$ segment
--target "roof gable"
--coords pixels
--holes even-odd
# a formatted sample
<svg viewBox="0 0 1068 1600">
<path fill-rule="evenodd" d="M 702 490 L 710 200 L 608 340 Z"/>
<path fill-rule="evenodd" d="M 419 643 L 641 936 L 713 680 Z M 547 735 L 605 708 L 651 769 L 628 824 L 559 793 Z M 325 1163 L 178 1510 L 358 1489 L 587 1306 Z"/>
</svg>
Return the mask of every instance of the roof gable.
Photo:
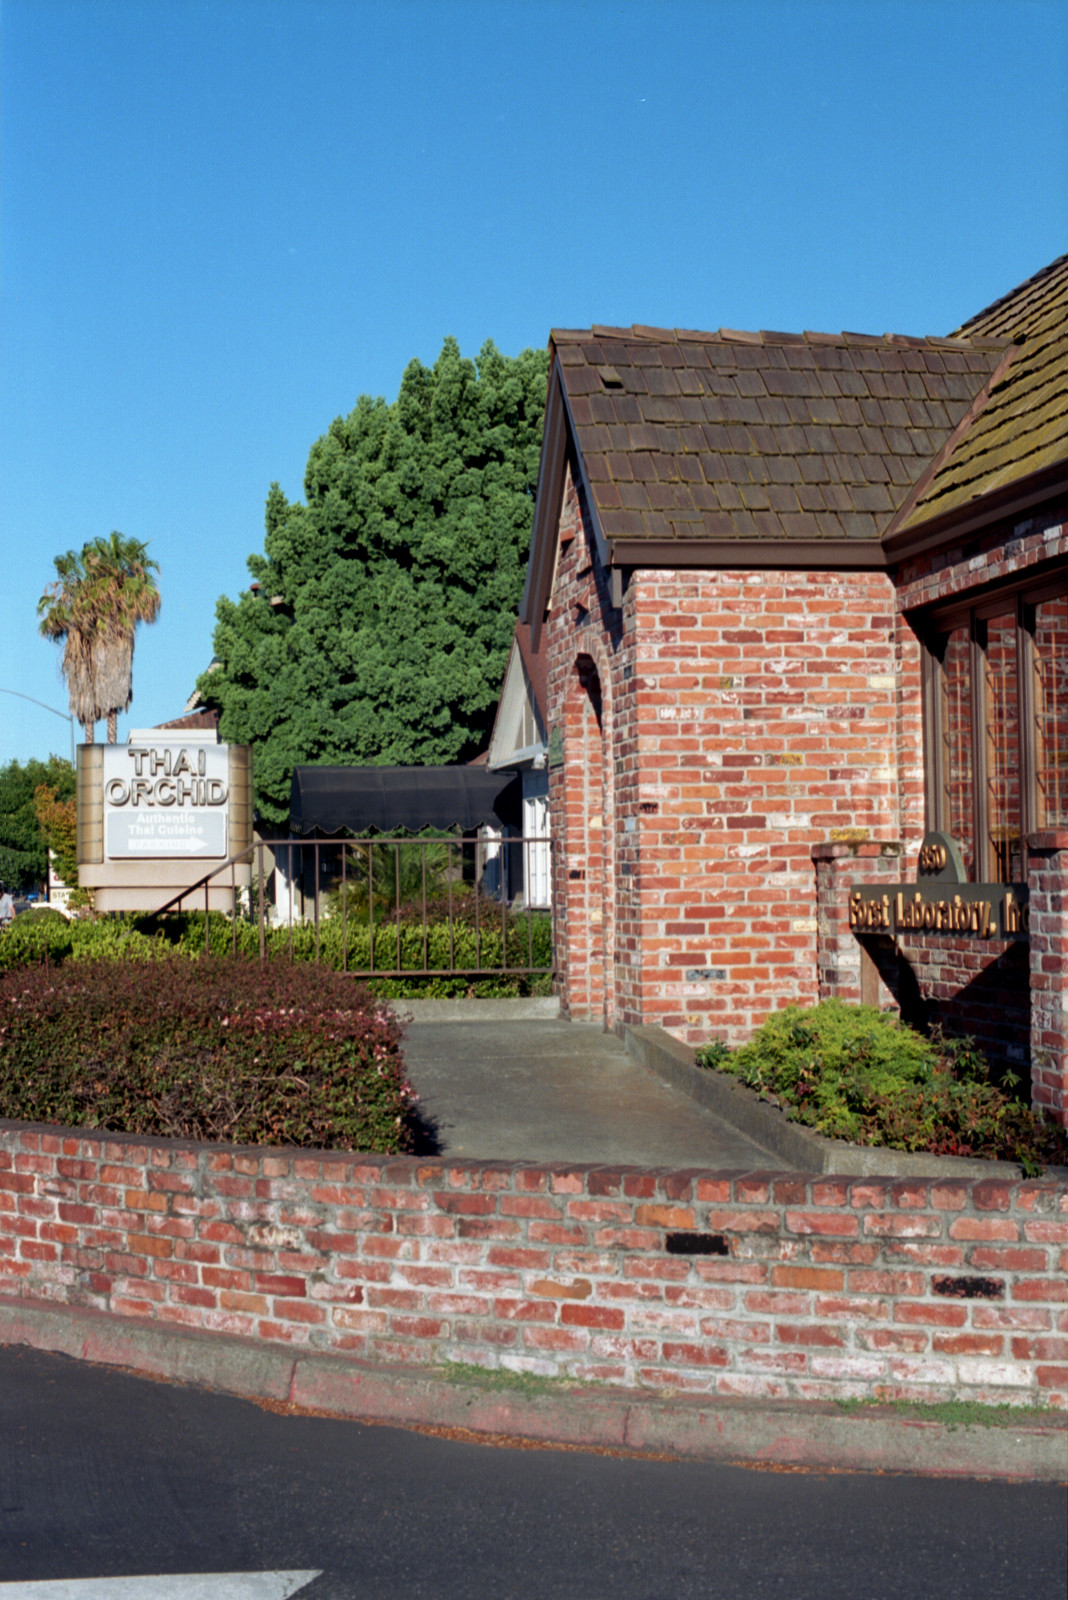
<svg viewBox="0 0 1068 1600">
<path fill-rule="evenodd" d="M 964 520 L 982 522 L 1043 498 L 1068 465 L 1068 257 L 1064 257 L 944 338 L 613 327 L 554 331 L 534 531 L 521 614 L 536 640 L 552 586 L 559 517 L 568 460 L 585 497 L 591 537 L 612 578 L 613 604 L 622 603 L 621 569 L 628 567 L 740 566 L 885 568 L 912 548 L 940 542 Z"/>
<path fill-rule="evenodd" d="M 544 745 L 547 722 L 546 663 L 544 655 L 531 649 L 529 626 L 519 622 L 515 631 L 489 744 L 487 763 L 491 770 L 507 766 L 516 758 L 529 759 L 533 750 Z"/>
<path fill-rule="evenodd" d="M 986 339 L 920 340 L 856 335 L 696 333 L 639 328 L 622 330 L 595 327 L 587 332 L 553 334 L 553 347 L 564 397 L 601 531 L 616 560 L 628 557 L 618 546 L 670 542 L 680 548 L 693 541 L 867 541 L 873 544 L 967 413 L 1000 361 L 1005 341 Z"/>
</svg>

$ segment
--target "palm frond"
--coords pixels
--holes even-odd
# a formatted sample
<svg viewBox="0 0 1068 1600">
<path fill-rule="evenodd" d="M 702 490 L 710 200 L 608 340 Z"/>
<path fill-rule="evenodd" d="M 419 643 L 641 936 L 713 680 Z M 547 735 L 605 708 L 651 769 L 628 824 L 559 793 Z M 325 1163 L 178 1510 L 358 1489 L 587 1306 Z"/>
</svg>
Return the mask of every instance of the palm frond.
<svg viewBox="0 0 1068 1600">
<path fill-rule="evenodd" d="M 40 633 L 65 645 L 61 669 L 67 683 L 71 712 L 90 732 L 93 722 L 127 709 L 132 701 L 132 666 L 135 631 L 138 623 L 155 621 L 162 601 L 153 576 L 160 567 L 148 557 L 145 543 L 113 532 L 108 539 L 98 538 L 85 544 L 79 555 L 72 550 L 55 558 L 56 580 L 47 586 L 38 605 Z"/>
</svg>

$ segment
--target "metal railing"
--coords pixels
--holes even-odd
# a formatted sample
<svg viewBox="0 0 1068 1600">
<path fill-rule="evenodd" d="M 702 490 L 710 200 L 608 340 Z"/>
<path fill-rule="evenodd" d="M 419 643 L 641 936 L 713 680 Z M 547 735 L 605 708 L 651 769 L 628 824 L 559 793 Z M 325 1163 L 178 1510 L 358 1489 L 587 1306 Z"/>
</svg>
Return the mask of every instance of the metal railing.
<svg viewBox="0 0 1068 1600">
<path fill-rule="evenodd" d="M 220 898 L 225 898 L 231 950 L 251 952 L 251 941 L 263 962 L 272 954 L 315 959 L 359 978 L 451 977 L 475 980 L 495 976 L 532 977 L 553 972 L 553 928 L 548 899 L 551 880 L 551 843 L 546 837 L 325 839 L 261 840 L 219 864 L 161 906 L 158 915 L 180 910 L 205 911 L 205 951 L 212 949 L 212 911 L 218 918 Z"/>
</svg>

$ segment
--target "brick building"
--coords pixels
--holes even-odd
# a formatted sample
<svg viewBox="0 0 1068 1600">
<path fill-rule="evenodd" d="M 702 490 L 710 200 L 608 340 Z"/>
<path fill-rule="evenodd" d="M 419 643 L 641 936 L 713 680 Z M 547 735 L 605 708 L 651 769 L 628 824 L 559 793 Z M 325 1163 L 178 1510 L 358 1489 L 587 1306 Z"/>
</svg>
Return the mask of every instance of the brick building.
<svg viewBox="0 0 1068 1600">
<path fill-rule="evenodd" d="M 546 660 L 560 999 L 573 1017 L 660 1024 L 682 1039 L 743 1041 L 772 1008 L 832 994 L 900 1004 L 905 1014 L 976 1034 L 997 1060 L 1031 1070 L 1034 1100 L 1065 1117 L 1068 1057 L 1068 256 L 943 338 L 610 328 L 554 331 L 535 528 L 522 615 Z"/>
</svg>

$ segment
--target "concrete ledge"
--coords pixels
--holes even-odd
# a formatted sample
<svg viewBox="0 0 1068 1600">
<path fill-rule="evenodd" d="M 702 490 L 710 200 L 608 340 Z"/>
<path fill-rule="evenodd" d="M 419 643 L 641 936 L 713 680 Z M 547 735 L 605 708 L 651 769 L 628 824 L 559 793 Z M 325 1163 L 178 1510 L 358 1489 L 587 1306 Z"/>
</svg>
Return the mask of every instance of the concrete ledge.
<svg viewBox="0 0 1068 1600">
<path fill-rule="evenodd" d="M 386 1002 L 401 1022 L 461 1023 L 484 1022 L 499 1023 L 558 1019 L 560 1015 L 560 1001 L 554 996 L 543 997 L 470 999 L 458 998 L 395 999 Z"/>
<path fill-rule="evenodd" d="M 485 1383 L 452 1378 L 442 1368 L 376 1367 L 350 1358 L 182 1329 L 165 1324 L 0 1297 L 0 1344 L 24 1345 L 255 1400 L 271 1400 L 350 1419 L 417 1427 L 461 1427 L 473 1433 L 741 1464 L 796 1465 L 810 1468 L 1061 1482 L 1068 1476 L 1068 1429 L 1063 1418 L 1027 1419 L 1010 1426 L 952 1425 L 878 1406 L 849 1412 L 826 1402 L 773 1402 L 655 1394 L 605 1386 L 556 1384 L 544 1392 L 525 1393 L 497 1385 L 490 1373 Z"/>
<path fill-rule="evenodd" d="M 862 1147 L 824 1137 L 788 1119 L 783 1112 L 727 1073 L 697 1067 L 694 1050 L 656 1026 L 626 1026 L 623 1033 L 627 1051 L 643 1065 L 739 1130 L 791 1169 L 801 1172 L 856 1176 L 995 1178 L 1020 1179 L 1020 1168 L 1015 1164 L 990 1160 L 901 1152 L 883 1147 Z M 1068 1177 L 1066 1168 L 1048 1169 L 1046 1177 Z"/>
</svg>

